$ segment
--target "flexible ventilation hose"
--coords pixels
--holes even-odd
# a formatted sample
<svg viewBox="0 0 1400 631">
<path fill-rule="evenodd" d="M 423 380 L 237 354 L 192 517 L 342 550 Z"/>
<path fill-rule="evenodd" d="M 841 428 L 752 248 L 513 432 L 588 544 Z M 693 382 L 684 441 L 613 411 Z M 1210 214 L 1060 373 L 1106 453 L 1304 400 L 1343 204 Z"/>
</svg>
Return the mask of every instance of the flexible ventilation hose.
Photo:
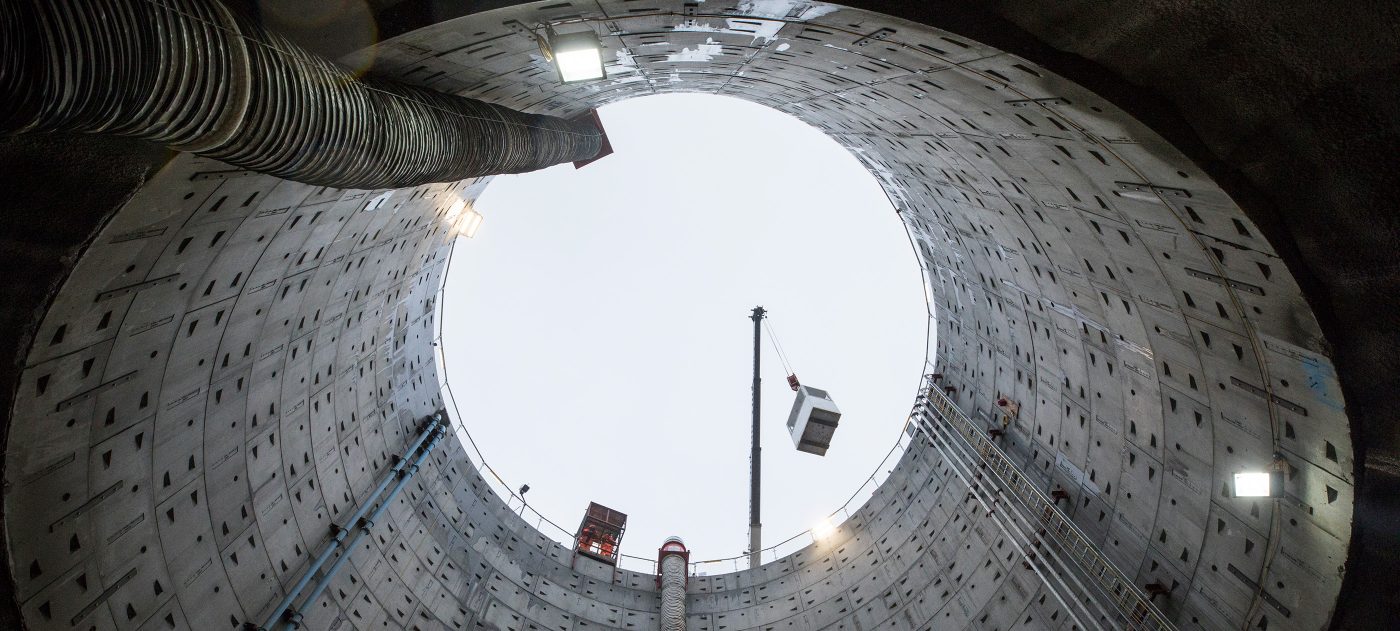
<svg viewBox="0 0 1400 631">
<path fill-rule="evenodd" d="M 496 174 L 523 172 L 595 156 L 601 149 L 601 132 L 591 123 L 533 114 L 382 79 L 364 78 L 304 50 L 213 0 L 6 0 L 0 8 L 0 132 L 63 131 L 115 134 L 148 140 L 251 170 L 309 184 L 353 188 L 395 188 Z"/>
<path fill-rule="evenodd" d="M 679 553 L 669 553 L 663 547 L 660 578 L 660 631 L 685 631 L 685 595 L 687 572 L 686 557 Z M 671 538 L 678 542 L 679 538 Z"/>
</svg>

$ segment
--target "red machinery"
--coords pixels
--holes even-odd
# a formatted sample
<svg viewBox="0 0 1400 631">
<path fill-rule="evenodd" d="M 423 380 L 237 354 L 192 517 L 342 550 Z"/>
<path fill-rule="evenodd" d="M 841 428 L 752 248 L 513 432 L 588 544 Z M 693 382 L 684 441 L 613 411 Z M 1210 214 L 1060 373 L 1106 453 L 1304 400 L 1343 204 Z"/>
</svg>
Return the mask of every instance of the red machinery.
<svg viewBox="0 0 1400 631">
<path fill-rule="evenodd" d="M 661 587 L 663 562 L 668 556 L 676 555 L 682 557 L 686 566 L 688 567 L 690 555 L 688 550 L 683 541 L 680 537 L 673 536 L 666 539 L 661 548 L 658 549 L 657 568 L 657 587 Z M 688 585 L 688 572 L 684 583 Z"/>
<path fill-rule="evenodd" d="M 576 535 L 575 552 L 616 567 L 619 552 L 619 548 L 626 526 L 627 515 L 591 501 Z"/>
</svg>

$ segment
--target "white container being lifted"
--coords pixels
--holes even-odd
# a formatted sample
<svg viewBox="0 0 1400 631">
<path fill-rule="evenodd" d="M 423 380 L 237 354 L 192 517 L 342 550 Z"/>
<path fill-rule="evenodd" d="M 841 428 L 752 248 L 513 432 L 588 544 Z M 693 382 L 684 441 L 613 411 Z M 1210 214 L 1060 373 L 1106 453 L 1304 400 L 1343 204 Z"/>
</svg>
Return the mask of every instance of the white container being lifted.
<svg viewBox="0 0 1400 631">
<path fill-rule="evenodd" d="M 797 395 L 787 423 L 787 427 L 798 450 L 824 457 L 840 419 L 841 413 L 826 391 L 802 385 L 797 387 Z"/>
</svg>

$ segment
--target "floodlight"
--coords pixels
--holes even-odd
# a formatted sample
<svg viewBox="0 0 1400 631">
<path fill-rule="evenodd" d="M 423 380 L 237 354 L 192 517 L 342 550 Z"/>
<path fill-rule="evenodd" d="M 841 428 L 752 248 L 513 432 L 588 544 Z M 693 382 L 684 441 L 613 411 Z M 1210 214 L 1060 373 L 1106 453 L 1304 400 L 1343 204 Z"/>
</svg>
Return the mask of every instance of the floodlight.
<svg viewBox="0 0 1400 631">
<path fill-rule="evenodd" d="M 462 224 L 461 234 L 468 238 L 473 238 L 480 226 L 484 218 L 481 214 L 473 208 L 467 208 L 467 214 Z"/>
<path fill-rule="evenodd" d="M 1280 470 L 1272 470 L 1270 471 L 1256 471 L 1238 472 L 1233 475 L 1233 497 L 1268 497 L 1273 498 L 1284 497 L 1284 473 Z"/>
<path fill-rule="evenodd" d="M 562 83 L 571 83 L 602 78 L 605 74 L 602 57 L 602 43 L 593 31 L 580 32 L 554 35 L 550 37 L 549 46 Z"/>
<path fill-rule="evenodd" d="M 484 217 L 464 200 L 459 199 L 449 207 L 446 217 L 449 221 L 456 219 L 459 213 L 467 213 L 458 222 L 458 234 L 468 238 L 473 238 L 483 221 Z"/>
</svg>

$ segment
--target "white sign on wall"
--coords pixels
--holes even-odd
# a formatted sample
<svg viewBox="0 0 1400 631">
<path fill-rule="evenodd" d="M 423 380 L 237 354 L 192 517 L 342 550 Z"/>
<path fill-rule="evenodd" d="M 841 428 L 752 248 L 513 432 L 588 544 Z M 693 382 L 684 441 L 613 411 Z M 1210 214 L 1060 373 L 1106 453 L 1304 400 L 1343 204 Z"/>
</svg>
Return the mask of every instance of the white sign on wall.
<svg viewBox="0 0 1400 631">
<path fill-rule="evenodd" d="M 1067 459 L 1063 453 L 1057 453 L 1056 460 L 1056 467 L 1066 476 L 1084 488 L 1097 495 L 1101 492 L 1099 487 L 1080 469 Z"/>
</svg>

